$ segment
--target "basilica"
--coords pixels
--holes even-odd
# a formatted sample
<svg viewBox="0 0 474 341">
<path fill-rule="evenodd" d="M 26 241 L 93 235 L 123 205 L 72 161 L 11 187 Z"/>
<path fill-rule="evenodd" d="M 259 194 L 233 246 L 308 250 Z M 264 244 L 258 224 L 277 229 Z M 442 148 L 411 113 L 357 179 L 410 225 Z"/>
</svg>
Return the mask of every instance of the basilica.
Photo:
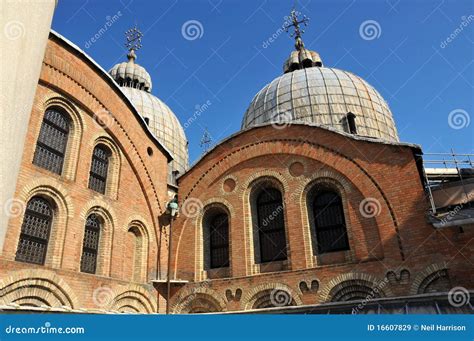
<svg viewBox="0 0 474 341">
<path fill-rule="evenodd" d="M 289 57 L 283 62 L 282 73 L 273 79 L 261 79 L 263 86 L 242 112 L 242 129 L 218 143 L 191 166 L 188 159 L 188 143 L 182 124 L 169 106 L 153 94 L 153 82 L 145 66 L 139 64 L 139 29 L 130 29 L 127 59 L 107 71 L 62 34 L 49 30 L 35 87 L 24 143 L 3 243 L 0 247 L 0 312 L 23 312 L 183 314 L 192 313 L 354 313 L 473 313 L 474 285 L 474 212 L 474 172 L 457 170 L 461 179 L 425 166 L 421 147 L 411 142 L 400 142 L 392 111 L 377 90 L 358 75 L 326 65 L 320 55 L 304 44 L 297 12 L 291 12 L 295 47 L 288 46 Z"/>
</svg>

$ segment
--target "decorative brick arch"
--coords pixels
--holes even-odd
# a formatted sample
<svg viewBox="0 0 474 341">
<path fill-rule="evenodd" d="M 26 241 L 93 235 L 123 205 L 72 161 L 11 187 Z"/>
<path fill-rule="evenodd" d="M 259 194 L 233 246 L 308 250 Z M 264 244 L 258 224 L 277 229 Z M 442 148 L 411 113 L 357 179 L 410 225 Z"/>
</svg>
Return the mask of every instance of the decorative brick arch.
<svg viewBox="0 0 474 341">
<path fill-rule="evenodd" d="M 91 200 L 85 204 L 80 214 L 81 227 L 80 242 L 80 255 L 82 255 L 82 246 L 85 229 L 85 224 L 87 217 L 91 214 L 96 214 L 101 218 L 103 225 L 101 228 L 97 264 L 97 269 L 96 274 L 104 276 L 109 276 L 111 271 L 112 243 L 113 243 L 115 231 L 118 225 L 116 215 L 112 207 L 106 202 L 99 198 Z M 78 269 L 80 269 L 80 265 L 78 262 Z"/>
<path fill-rule="evenodd" d="M 78 158 L 83 132 L 86 128 L 85 123 L 77 106 L 75 105 L 64 96 L 56 92 L 48 91 L 47 95 L 44 98 L 42 109 L 43 115 L 49 107 L 58 107 L 64 110 L 68 115 L 71 121 L 69 132 L 62 173 L 62 176 L 69 180 L 75 180 L 77 164 L 78 164 Z M 35 137 L 38 138 L 40 130 L 40 126 Z M 36 144 L 37 139 L 35 141 Z"/>
<path fill-rule="evenodd" d="M 180 314 L 192 312 L 193 306 L 197 301 L 201 306 L 203 303 L 207 304 L 207 308 L 214 311 L 218 312 L 227 311 L 226 304 L 224 297 L 213 290 L 207 287 L 199 286 L 201 287 L 189 287 L 184 290 L 176 299 L 171 309 L 175 314 Z"/>
<path fill-rule="evenodd" d="M 34 179 L 22 188 L 17 198 L 26 207 L 29 200 L 35 196 L 40 196 L 50 201 L 53 205 L 53 220 L 48 245 L 47 256 L 46 254 L 45 265 L 55 268 L 60 268 L 63 261 L 63 254 L 65 239 L 68 227 L 68 221 L 74 217 L 74 207 L 73 202 L 65 186 L 59 181 L 53 178 L 48 178 L 38 178 Z M 14 225 L 19 227 L 16 231 L 12 231 L 12 235 L 9 239 L 14 240 L 15 249 L 9 256 L 13 259 L 20 236 L 22 222 L 24 218 L 24 213 L 22 215 L 11 219 L 19 219 L 19 223 Z"/>
<path fill-rule="evenodd" d="M 140 282 L 146 282 L 147 278 L 148 260 L 150 244 L 150 235 L 147 226 L 140 217 L 133 217 L 127 225 L 127 233 L 133 233 L 135 238 L 137 238 L 137 241 L 135 250 L 135 259 L 133 271 L 133 277 L 135 281 Z"/>
<path fill-rule="evenodd" d="M 283 283 L 271 282 L 273 283 L 267 283 L 258 285 L 254 287 L 248 291 L 243 296 L 241 300 L 241 309 L 246 310 L 252 309 L 256 299 L 257 299 L 259 294 L 263 292 L 274 291 L 279 291 L 286 292 L 289 298 L 297 305 L 302 305 L 303 303 L 298 293 L 289 286 Z"/>
<path fill-rule="evenodd" d="M 0 282 L 0 305 L 6 305 L 10 304 L 36 306 L 59 307 L 66 307 L 74 309 L 79 307 L 78 299 L 73 291 L 63 279 L 55 273 L 44 269 L 21 269 L 13 272 L 6 278 Z"/>
<path fill-rule="evenodd" d="M 231 250 L 231 240 L 232 222 L 235 217 L 235 211 L 231 203 L 224 199 L 217 197 L 207 199 L 203 204 L 203 208 L 195 220 L 195 259 L 195 280 L 199 281 L 207 279 L 204 266 L 205 262 L 204 255 L 205 242 L 204 239 L 203 222 L 206 212 L 211 209 L 216 208 L 220 209 L 227 213 L 228 217 L 229 237 L 229 253 Z M 182 229 L 178 243 L 178 247 L 177 249 L 179 252 L 179 246 L 184 229 Z M 176 259 L 175 266 L 175 273 L 177 270 L 178 259 Z M 229 256 L 230 268 L 232 267 L 232 260 Z M 179 253 L 177 252 L 177 258 Z"/>
<path fill-rule="evenodd" d="M 119 287 L 114 290 L 115 295 L 108 306 L 107 310 L 130 313 L 153 313 L 157 312 L 157 308 L 156 299 L 150 292 L 146 290 L 141 286 L 133 284 L 130 285 Z"/>
<path fill-rule="evenodd" d="M 367 288 L 368 294 L 371 292 L 382 297 L 388 297 L 393 295 L 388 285 L 388 282 L 385 278 L 381 280 L 369 274 L 357 272 L 350 272 L 348 273 L 340 274 L 328 282 L 320 292 L 319 295 L 319 301 L 322 303 L 327 302 L 331 302 L 334 296 L 342 290 L 348 290 L 352 286 L 363 286 Z"/>
<path fill-rule="evenodd" d="M 104 132 L 97 135 L 96 136 L 89 145 L 91 156 L 92 152 L 97 145 L 101 144 L 107 147 L 111 151 L 111 155 L 107 175 L 105 195 L 113 199 L 117 199 L 118 195 L 119 183 L 120 175 L 122 164 L 122 155 L 121 151 L 113 139 L 108 136 Z M 91 164 L 91 160 L 88 160 L 89 164 Z"/>
<path fill-rule="evenodd" d="M 324 184 L 336 190 L 341 197 L 342 201 L 345 221 L 350 246 L 354 245 L 352 229 L 351 228 L 350 218 L 347 195 L 354 191 L 354 185 L 340 173 L 331 169 L 325 169 L 323 170 L 318 170 L 309 177 L 305 177 L 301 182 L 293 194 L 294 201 L 299 202 L 303 231 L 305 256 L 308 267 L 314 267 L 318 263 L 317 258 L 314 254 L 315 244 L 314 246 L 315 237 L 312 232 L 314 224 L 312 215 L 307 201 L 309 192 L 318 184 Z M 354 249 L 346 251 L 346 261 L 351 261 L 354 257 Z"/>
<path fill-rule="evenodd" d="M 441 262 L 439 263 L 431 264 L 423 270 L 419 272 L 414 279 L 411 286 L 410 291 L 410 295 L 414 295 L 424 293 L 428 286 L 434 282 L 435 280 L 444 279 L 449 282 L 448 269 L 448 264 L 445 262 Z"/>
</svg>

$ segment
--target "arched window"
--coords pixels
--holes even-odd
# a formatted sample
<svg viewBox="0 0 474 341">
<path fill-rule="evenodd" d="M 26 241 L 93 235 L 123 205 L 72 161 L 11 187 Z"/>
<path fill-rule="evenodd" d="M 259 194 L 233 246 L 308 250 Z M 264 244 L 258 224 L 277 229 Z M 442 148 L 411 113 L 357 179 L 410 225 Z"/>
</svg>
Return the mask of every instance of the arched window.
<svg viewBox="0 0 474 341">
<path fill-rule="evenodd" d="M 38 166 L 46 169 L 57 174 L 61 174 L 63 166 L 68 138 L 69 133 L 70 119 L 62 110 L 55 108 L 49 108 L 45 113 L 36 146 L 33 163 Z"/>
<path fill-rule="evenodd" d="M 89 181 L 89 188 L 95 191 L 100 193 L 105 194 L 109 164 L 109 160 L 111 156 L 111 152 L 109 148 L 104 145 L 100 144 L 94 148 L 93 153 L 90 172 Z"/>
<path fill-rule="evenodd" d="M 25 214 L 21 229 L 21 233 L 16 255 L 16 260 L 19 261 L 38 264 L 45 264 L 46 255 L 53 215 L 53 210 L 48 201 L 40 197 L 33 197 L 28 203 L 25 212 Z"/>
<path fill-rule="evenodd" d="M 260 249 L 260 261 L 261 263 L 287 259 L 286 242 L 282 197 L 280 191 L 274 188 L 262 188 L 256 199 L 258 237 Z"/>
<path fill-rule="evenodd" d="M 85 227 L 83 242 L 83 247 L 81 261 L 81 272 L 91 273 L 93 274 L 96 272 L 99 244 L 101 225 L 100 218 L 96 214 L 92 214 L 87 217 Z"/>
<path fill-rule="evenodd" d="M 221 268 L 229 266 L 229 222 L 227 213 L 220 209 L 210 209 L 205 215 L 203 220 L 204 222 L 204 240 L 205 245 L 204 249 L 205 255 L 205 267 L 209 269 Z"/>
<path fill-rule="evenodd" d="M 312 204 L 314 223 L 316 235 L 317 252 L 322 253 L 345 250 L 349 250 L 349 245 L 346 228 L 343 207 L 341 198 L 339 194 L 331 190 L 322 190 L 315 193 Z"/>
</svg>

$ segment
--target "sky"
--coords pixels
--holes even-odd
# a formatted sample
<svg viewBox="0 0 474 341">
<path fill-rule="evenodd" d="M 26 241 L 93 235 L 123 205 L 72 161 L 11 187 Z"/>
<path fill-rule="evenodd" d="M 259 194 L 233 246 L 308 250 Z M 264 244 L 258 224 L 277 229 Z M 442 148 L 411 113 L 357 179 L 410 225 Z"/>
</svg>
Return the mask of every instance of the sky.
<svg viewBox="0 0 474 341">
<path fill-rule="evenodd" d="M 107 71 L 115 64 L 126 60 L 125 31 L 136 25 L 144 34 L 137 61 L 150 73 L 153 83 L 152 93 L 170 106 L 183 125 L 188 139 L 191 164 L 202 155 L 201 139 L 206 128 L 214 144 L 239 130 L 244 113 L 256 93 L 268 83 L 282 74 L 282 64 L 294 48 L 294 39 L 280 29 L 296 1 L 260 0 L 60 0 L 53 19 L 53 28 L 80 47 Z M 389 105 L 394 116 L 401 141 L 419 144 L 425 153 L 449 153 L 452 147 L 456 153 L 474 153 L 474 0 L 301 0 L 296 2 L 296 9 L 310 19 L 303 36 L 306 47 L 318 51 L 325 66 L 349 71 L 361 77 L 376 88 Z"/>
</svg>

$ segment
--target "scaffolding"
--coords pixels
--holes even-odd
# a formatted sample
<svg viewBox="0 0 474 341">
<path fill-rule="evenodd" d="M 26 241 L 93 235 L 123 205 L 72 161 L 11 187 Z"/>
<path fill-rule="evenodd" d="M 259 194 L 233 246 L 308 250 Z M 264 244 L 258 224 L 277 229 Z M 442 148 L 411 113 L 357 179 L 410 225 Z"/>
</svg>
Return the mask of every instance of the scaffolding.
<svg viewBox="0 0 474 341">
<path fill-rule="evenodd" d="M 462 202 L 467 203 L 473 201 L 474 197 L 473 191 L 474 183 L 474 154 L 467 154 L 455 153 L 453 149 L 450 153 L 429 153 L 423 154 L 423 173 L 425 180 L 426 188 L 431 206 L 431 212 L 435 215 L 440 207 L 435 198 L 434 192 L 442 191 L 448 194 L 448 188 L 455 189 L 462 192 Z"/>
</svg>

